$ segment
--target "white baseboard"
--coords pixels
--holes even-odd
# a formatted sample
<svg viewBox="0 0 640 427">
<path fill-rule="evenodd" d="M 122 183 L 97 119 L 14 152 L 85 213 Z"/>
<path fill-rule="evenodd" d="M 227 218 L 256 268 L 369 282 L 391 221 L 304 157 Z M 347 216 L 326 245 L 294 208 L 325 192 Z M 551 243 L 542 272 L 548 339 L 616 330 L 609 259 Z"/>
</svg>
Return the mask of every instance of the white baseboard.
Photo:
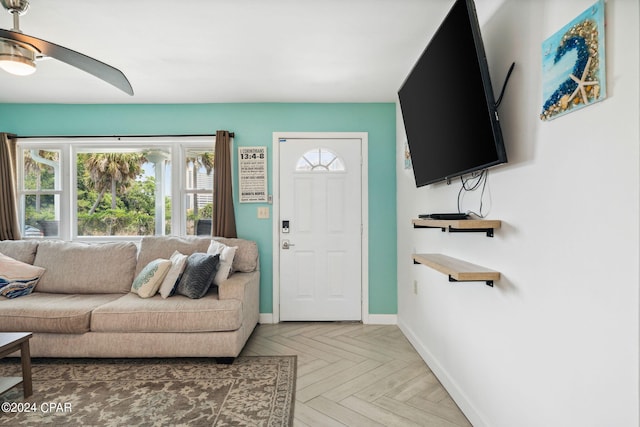
<svg viewBox="0 0 640 427">
<path fill-rule="evenodd" d="M 397 325 L 397 315 L 387 315 L 373 314 L 369 314 L 367 318 L 363 320 L 364 325 L 365 324 L 390 325 Z M 271 324 L 276 323 L 274 320 L 273 313 L 259 313 L 259 324 Z"/>
<path fill-rule="evenodd" d="M 484 417 L 477 410 L 468 397 L 449 373 L 439 362 L 412 330 L 412 329 L 399 319 L 398 326 L 431 370 L 441 383 L 458 406 L 469 420 L 474 427 L 483 427 L 489 425 Z"/>
<path fill-rule="evenodd" d="M 398 320 L 397 315 L 375 314 L 369 314 L 366 319 L 363 320 L 363 323 L 367 324 L 384 325 L 396 325 Z"/>
<path fill-rule="evenodd" d="M 274 323 L 273 314 L 274 313 L 260 313 L 258 322 L 261 324 L 272 324 Z"/>
</svg>

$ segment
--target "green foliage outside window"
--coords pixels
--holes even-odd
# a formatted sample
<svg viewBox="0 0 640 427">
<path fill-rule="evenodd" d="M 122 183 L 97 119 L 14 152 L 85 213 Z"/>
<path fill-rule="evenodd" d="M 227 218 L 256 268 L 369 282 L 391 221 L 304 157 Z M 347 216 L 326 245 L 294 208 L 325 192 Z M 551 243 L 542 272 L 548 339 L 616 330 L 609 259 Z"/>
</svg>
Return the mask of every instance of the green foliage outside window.
<svg viewBox="0 0 640 427">
<path fill-rule="evenodd" d="M 78 235 L 85 236 L 126 235 L 153 235 L 155 231 L 155 178 L 144 175 L 143 164 L 147 161 L 142 153 L 80 153 L 77 159 L 78 182 L 77 197 L 77 217 Z M 167 202 L 170 207 L 170 198 Z"/>
<path fill-rule="evenodd" d="M 142 152 L 78 153 L 76 159 L 77 182 L 76 199 L 77 236 L 118 236 L 151 235 L 155 234 L 155 202 L 156 184 L 154 176 L 145 175 L 143 166 L 148 162 Z M 33 192 L 24 195 L 24 212 L 25 224 L 43 230 L 42 222 L 57 222 L 56 203 L 60 203 L 59 196 L 46 193 L 56 191 L 56 173 L 51 163 L 56 163 L 59 169 L 59 150 L 24 150 L 24 172 L 23 189 Z M 210 176 L 213 166 L 213 153 L 195 152 L 187 160 L 187 165 L 191 164 L 195 182 L 198 170 L 204 170 Z M 213 209 L 211 202 L 198 208 L 197 194 L 193 194 L 193 208 L 187 210 L 187 229 L 192 228 L 197 219 L 212 219 Z M 171 216 L 172 208 L 171 197 L 165 197 L 165 234 L 171 234 Z"/>
</svg>

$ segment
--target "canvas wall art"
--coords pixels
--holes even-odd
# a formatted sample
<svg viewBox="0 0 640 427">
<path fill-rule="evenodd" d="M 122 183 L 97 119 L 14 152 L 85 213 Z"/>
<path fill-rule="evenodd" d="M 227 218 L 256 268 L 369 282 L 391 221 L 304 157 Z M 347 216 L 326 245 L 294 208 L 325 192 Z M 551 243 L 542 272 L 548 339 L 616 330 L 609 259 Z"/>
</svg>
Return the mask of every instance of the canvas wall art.
<svg viewBox="0 0 640 427">
<path fill-rule="evenodd" d="M 542 43 L 543 106 L 540 118 L 546 121 L 585 107 L 606 98 L 605 45 L 604 0 L 600 0 L 556 33 Z"/>
<path fill-rule="evenodd" d="M 408 170 L 412 168 L 411 158 L 408 143 L 405 139 L 404 146 L 404 169 Z"/>
</svg>

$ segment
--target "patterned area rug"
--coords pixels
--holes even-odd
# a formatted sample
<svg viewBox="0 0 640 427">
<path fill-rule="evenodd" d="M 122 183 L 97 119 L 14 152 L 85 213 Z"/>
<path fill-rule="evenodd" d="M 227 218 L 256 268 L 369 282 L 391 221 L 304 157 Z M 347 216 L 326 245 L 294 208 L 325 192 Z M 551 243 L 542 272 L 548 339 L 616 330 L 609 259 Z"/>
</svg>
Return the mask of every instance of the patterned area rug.
<svg viewBox="0 0 640 427">
<path fill-rule="evenodd" d="M 40 424 L 78 426 L 292 426 L 296 371 L 296 356 L 239 357 L 230 365 L 216 364 L 214 359 L 36 359 L 32 360 L 33 395 L 25 400 L 20 385 L 0 396 L 0 425 L 29 425 Z M 21 376 L 20 359 L 0 359 L 0 377 Z"/>
</svg>

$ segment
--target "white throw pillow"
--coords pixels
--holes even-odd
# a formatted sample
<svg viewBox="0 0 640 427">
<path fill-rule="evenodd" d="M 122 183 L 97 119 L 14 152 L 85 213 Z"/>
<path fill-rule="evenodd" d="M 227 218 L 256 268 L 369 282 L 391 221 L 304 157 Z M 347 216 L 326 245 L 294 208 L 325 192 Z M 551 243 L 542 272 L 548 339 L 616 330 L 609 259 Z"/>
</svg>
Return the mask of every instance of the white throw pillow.
<svg viewBox="0 0 640 427">
<path fill-rule="evenodd" d="M 208 254 L 219 255 L 220 259 L 217 271 L 213 282 L 215 285 L 219 285 L 229 277 L 233 261 L 238 246 L 228 246 L 215 240 L 212 240 L 207 251 Z"/>
<path fill-rule="evenodd" d="M 170 258 L 172 264 L 161 285 L 160 284 L 159 292 L 162 298 L 167 298 L 173 294 L 176 285 L 186 266 L 188 256 L 183 254 L 178 251 L 174 251 Z"/>
<path fill-rule="evenodd" d="M 172 261 L 159 258 L 148 263 L 138 275 L 133 282 L 131 291 L 143 298 L 149 298 L 154 296 L 157 292 L 164 278 L 172 265 Z"/>
</svg>

